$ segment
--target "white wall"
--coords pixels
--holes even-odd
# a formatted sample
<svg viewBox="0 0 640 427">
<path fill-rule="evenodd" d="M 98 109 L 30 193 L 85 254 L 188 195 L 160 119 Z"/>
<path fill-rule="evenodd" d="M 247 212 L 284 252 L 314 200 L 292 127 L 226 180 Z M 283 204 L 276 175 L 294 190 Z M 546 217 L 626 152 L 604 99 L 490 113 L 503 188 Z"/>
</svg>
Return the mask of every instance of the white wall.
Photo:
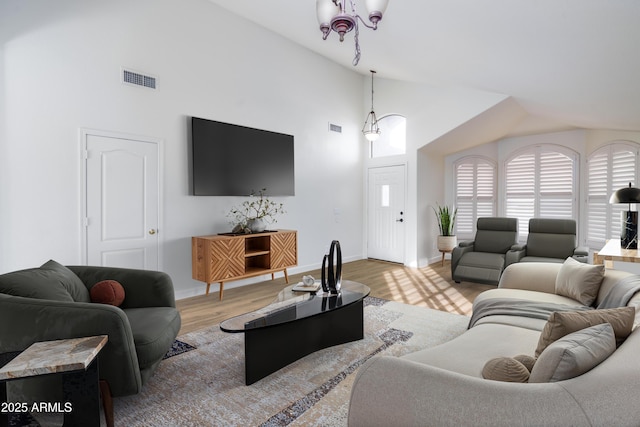
<svg viewBox="0 0 640 427">
<path fill-rule="evenodd" d="M 385 79 L 377 75 L 375 81 L 375 113 L 380 117 L 391 113 L 403 115 L 407 120 L 407 156 L 395 156 L 387 160 L 393 164 L 403 163 L 407 165 L 407 191 L 408 195 L 405 219 L 406 228 L 405 265 L 415 267 L 421 267 L 435 260 L 434 255 L 437 226 L 431 207 L 444 202 L 445 194 L 444 156 L 440 150 L 429 150 L 429 144 L 456 128 L 495 106 L 507 98 L 503 95 L 475 90 L 455 87 L 444 87 Z M 370 104 L 370 80 L 364 84 L 364 105 L 366 109 Z M 384 165 L 384 159 L 367 160 L 367 167 Z"/>
<path fill-rule="evenodd" d="M 0 96 L 0 273 L 39 265 L 51 258 L 65 264 L 81 263 L 81 166 L 78 128 L 91 128 L 163 139 L 163 223 L 160 229 L 163 245 L 161 268 L 173 277 L 178 298 L 203 293 L 204 285 L 191 279 L 190 236 L 229 231 L 227 211 L 244 199 L 228 197 L 196 197 L 189 195 L 187 117 L 196 116 L 295 135 L 296 197 L 279 198 L 287 212 L 276 226 L 299 230 L 299 270 L 318 267 L 331 239 L 340 239 L 345 260 L 362 258 L 362 174 L 365 143 L 359 131 L 365 112 L 361 103 L 363 77 L 203 0 L 153 0 L 88 2 L 81 0 L 5 2 L 0 7 Z M 158 77 L 157 91 L 120 84 L 119 75 L 122 66 Z M 343 134 L 328 133 L 327 122 L 342 125 Z"/>
</svg>

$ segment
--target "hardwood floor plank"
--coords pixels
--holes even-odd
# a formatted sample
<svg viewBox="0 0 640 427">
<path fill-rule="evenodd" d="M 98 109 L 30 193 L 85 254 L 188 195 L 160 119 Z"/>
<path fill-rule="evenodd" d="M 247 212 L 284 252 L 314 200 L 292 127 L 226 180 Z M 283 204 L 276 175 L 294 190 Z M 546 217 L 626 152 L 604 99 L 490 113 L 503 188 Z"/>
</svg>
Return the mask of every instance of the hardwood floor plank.
<svg viewBox="0 0 640 427">
<path fill-rule="evenodd" d="M 406 267 L 398 264 L 368 259 L 343 264 L 343 279 L 353 280 L 365 284 L 371 288 L 371 295 L 379 298 L 466 315 L 470 314 L 473 301 L 478 294 L 495 286 L 464 282 L 458 284 L 451 281 L 450 262 L 441 267 L 440 261 L 420 269 Z M 226 289 L 223 301 L 218 300 L 216 285 L 212 286 L 212 292 L 208 295 L 204 295 L 178 300 L 177 305 L 182 317 L 182 325 L 180 335 L 217 324 L 230 317 L 261 308 L 272 302 L 283 288 L 287 286 L 284 277 L 277 277 L 272 281 L 266 281 L 236 288 Z M 299 274 L 289 275 L 290 284 L 301 281 L 303 275 L 310 274 L 317 278 L 320 278 L 320 269 Z"/>
</svg>

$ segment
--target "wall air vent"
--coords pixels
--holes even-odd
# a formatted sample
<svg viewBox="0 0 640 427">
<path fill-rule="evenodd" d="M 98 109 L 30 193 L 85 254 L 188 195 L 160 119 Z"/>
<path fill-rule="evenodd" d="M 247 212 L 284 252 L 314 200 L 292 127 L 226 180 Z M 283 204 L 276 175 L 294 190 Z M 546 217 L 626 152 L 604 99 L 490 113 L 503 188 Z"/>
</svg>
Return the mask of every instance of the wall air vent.
<svg viewBox="0 0 640 427">
<path fill-rule="evenodd" d="M 152 76 L 146 75 L 136 72 L 122 68 L 122 79 L 123 83 L 135 85 L 153 89 L 156 89 L 156 78 Z"/>
<path fill-rule="evenodd" d="M 329 130 L 333 132 L 341 133 L 342 131 L 342 127 L 338 125 L 330 123 L 329 124 Z"/>
</svg>

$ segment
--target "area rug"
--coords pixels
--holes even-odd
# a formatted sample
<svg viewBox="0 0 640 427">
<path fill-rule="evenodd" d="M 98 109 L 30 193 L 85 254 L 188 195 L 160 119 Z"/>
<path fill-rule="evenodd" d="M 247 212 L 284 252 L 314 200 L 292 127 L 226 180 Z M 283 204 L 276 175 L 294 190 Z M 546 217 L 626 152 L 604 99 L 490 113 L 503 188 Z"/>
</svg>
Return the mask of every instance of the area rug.
<svg viewBox="0 0 640 427">
<path fill-rule="evenodd" d="M 162 361 L 157 371 L 138 395 L 114 399 L 115 418 L 117 425 L 136 426 L 262 426 L 345 426 L 351 387 L 358 368 L 368 359 L 381 354 L 398 356 L 448 341 L 464 332 L 469 319 L 464 316 L 367 297 L 364 312 L 365 339 L 325 349 L 307 356 L 249 386 L 245 386 L 244 369 L 244 343 L 242 334 L 228 334 L 219 330 L 218 326 L 179 336 L 179 340 L 196 348 Z M 295 337 L 290 338 L 295 346 Z"/>
</svg>

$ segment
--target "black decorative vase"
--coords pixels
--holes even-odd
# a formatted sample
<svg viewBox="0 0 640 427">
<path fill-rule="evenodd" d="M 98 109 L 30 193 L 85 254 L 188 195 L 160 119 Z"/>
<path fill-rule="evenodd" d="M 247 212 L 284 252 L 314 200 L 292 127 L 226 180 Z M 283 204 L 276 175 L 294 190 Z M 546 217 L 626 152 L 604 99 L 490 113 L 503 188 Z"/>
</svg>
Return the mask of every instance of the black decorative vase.
<svg viewBox="0 0 640 427">
<path fill-rule="evenodd" d="M 342 262 L 341 251 L 339 241 L 335 240 L 331 243 L 329 254 L 328 255 L 324 255 L 322 263 L 321 282 L 323 291 L 335 295 L 340 294 L 341 284 L 341 278 Z"/>
</svg>

